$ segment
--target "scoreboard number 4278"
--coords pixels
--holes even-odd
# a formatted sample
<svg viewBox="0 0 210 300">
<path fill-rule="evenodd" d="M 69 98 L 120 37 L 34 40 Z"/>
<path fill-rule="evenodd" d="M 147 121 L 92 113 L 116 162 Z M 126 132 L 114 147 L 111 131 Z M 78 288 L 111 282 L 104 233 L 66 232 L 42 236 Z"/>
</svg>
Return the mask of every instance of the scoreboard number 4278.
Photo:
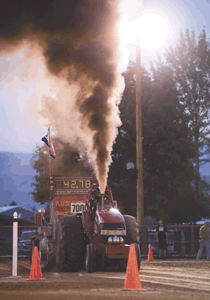
<svg viewBox="0 0 210 300">
<path fill-rule="evenodd" d="M 71 203 L 71 213 L 76 213 L 81 211 L 85 211 L 86 209 L 86 204 L 84 203 Z"/>
</svg>

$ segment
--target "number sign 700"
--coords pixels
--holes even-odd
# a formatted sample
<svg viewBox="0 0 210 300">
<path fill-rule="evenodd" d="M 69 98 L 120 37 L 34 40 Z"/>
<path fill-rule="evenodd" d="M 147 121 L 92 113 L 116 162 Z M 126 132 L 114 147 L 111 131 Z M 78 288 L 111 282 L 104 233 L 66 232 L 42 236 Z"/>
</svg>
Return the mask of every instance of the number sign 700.
<svg viewBox="0 0 210 300">
<path fill-rule="evenodd" d="M 71 203 L 71 213 L 77 213 L 77 212 L 86 210 L 86 204 L 84 203 Z"/>
</svg>

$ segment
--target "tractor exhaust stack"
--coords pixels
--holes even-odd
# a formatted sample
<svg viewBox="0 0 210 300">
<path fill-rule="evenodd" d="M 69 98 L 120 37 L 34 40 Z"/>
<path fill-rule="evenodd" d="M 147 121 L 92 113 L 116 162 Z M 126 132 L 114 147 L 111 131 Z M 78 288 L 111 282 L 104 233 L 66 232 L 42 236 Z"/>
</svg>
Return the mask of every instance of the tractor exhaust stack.
<svg viewBox="0 0 210 300">
<path fill-rule="evenodd" d="M 101 210 L 104 210 L 104 196 L 106 195 L 102 194 L 101 195 Z"/>
</svg>

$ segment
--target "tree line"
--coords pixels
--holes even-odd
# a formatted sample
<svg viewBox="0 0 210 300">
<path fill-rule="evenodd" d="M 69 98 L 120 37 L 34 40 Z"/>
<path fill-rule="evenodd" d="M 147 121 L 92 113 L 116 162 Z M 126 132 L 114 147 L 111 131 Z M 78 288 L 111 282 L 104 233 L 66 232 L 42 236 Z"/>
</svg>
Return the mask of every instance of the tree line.
<svg viewBox="0 0 210 300">
<path fill-rule="evenodd" d="M 210 102 L 210 47 L 204 28 L 197 41 L 194 31 L 182 33 L 176 46 L 168 48 L 162 60 L 160 56 L 156 61 L 151 63 L 150 72 L 142 68 L 142 132 L 143 154 L 144 214 L 157 218 L 162 218 L 166 221 L 174 223 L 187 222 L 194 222 L 202 217 L 209 216 L 209 185 L 200 176 L 199 169 L 201 165 L 209 161 L 208 155 L 210 150 L 210 120 L 209 116 Z M 136 180 L 137 172 L 135 168 L 130 170 L 126 168 L 127 163 L 136 161 L 136 138 L 135 63 L 131 61 L 126 71 L 123 75 L 125 80 L 125 89 L 119 106 L 122 123 L 115 143 L 113 147 L 112 156 L 113 161 L 110 167 L 108 182 L 112 189 L 114 197 L 118 201 L 118 205 L 122 213 L 136 215 Z M 64 144 L 57 137 L 54 143 L 57 155 L 53 170 L 57 175 L 86 176 L 92 174 L 92 170 L 88 163 L 86 153 L 78 153 L 69 143 Z M 45 187 L 49 187 L 48 162 L 48 155 L 45 146 L 36 148 L 33 159 L 33 167 L 37 172 L 35 179 L 33 195 L 34 200 L 43 204 L 49 197 L 49 190 Z"/>
</svg>

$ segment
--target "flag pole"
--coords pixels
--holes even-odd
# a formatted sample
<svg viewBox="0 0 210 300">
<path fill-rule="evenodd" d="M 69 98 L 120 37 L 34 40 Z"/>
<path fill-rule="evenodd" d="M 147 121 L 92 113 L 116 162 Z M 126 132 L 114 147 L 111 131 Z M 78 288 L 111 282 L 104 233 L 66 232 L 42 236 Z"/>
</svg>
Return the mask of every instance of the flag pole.
<svg viewBox="0 0 210 300">
<path fill-rule="evenodd" d="M 51 178 L 51 157 L 49 153 L 49 178 Z"/>
<path fill-rule="evenodd" d="M 51 155 L 50 156 L 51 145 L 50 130 L 50 126 L 49 128 L 49 146 L 50 144 L 49 151 L 49 180 L 51 186 Z M 50 197 L 49 197 L 51 201 L 51 187 L 50 188 Z"/>
<path fill-rule="evenodd" d="M 50 187 L 51 185 L 51 156 L 49 153 L 49 177 Z M 51 186 L 50 189 L 50 193 L 49 200 L 51 200 Z"/>
<path fill-rule="evenodd" d="M 42 138 L 41 139 L 49 148 L 49 176 L 50 190 L 54 190 L 53 189 L 53 186 L 52 189 L 51 188 L 51 182 L 52 184 L 51 179 L 52 179 L 51 176 L 51 151 L 51 149 L 53 154 L 53 158 L 55 158 L 55 155 L 54 148 L 51 142 L 50 133 L 50 127 L 48 127 L 48 131 L 47 135 L 46 135 Z M 51 148 L 52 146 L 52 150 Z M 51 197 L 50 198 L 51 200 Z"/>
<path fill-rule="evenodd" d="M 50 150 L 49 152 L 49 180 L 51 177 L 51 159 Z M 50 148 L 51 150 L 51 144 L 50 131 L 50 126 L 49 129 L 49 140 Z"/>
</svg>

